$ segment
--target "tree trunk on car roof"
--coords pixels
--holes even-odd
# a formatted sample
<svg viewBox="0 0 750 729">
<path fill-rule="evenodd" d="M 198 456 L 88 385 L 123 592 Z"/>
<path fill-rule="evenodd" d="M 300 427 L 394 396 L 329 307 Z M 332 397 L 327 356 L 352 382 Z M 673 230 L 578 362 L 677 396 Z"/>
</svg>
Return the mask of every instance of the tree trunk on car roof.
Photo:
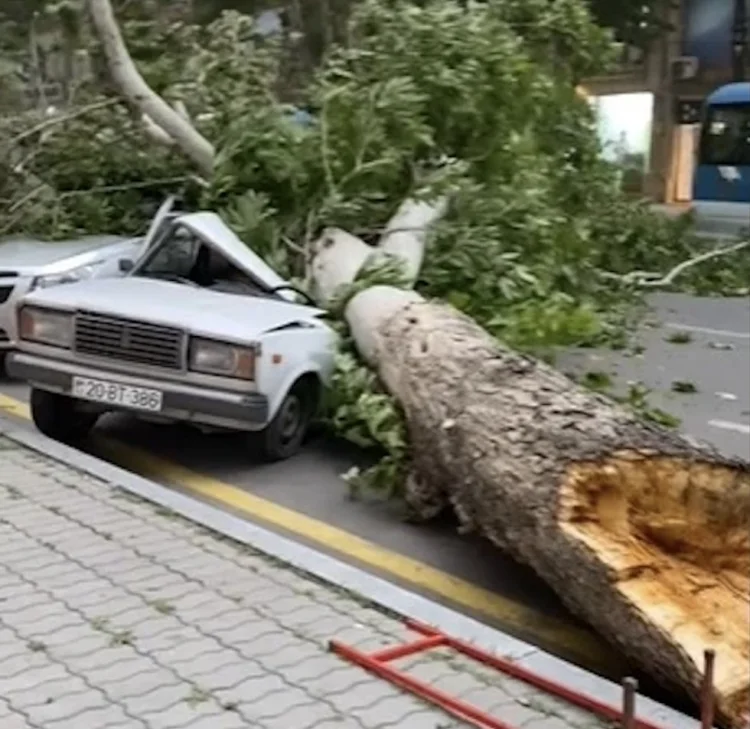
<svg viewBox="0 0 750 729">
<path fill-rule="evenodd" d="M 652 676 L 698 699 L 705 648 L 717 650 L 715 682 L 719 714 L 725 723 L 738 727 L 750 701 L 750 470 L 747 464 L 727 459 L 674 433 L 644 422 L 609 399 L 585 390 L 551 367 L 503 347 L 475 323 L 449 306 L 425 301 L 415 293 L 375 286 L 353 297 L 345 313 L 362 354 L 375 365 L 385 386 L 401 402 L 407 419 L 414 466 L 407 499 L 421 516 L 430 517 L 449 505 L 466 525 L 531 567 L 554 588 L 563 601 Z"/>
</svg>

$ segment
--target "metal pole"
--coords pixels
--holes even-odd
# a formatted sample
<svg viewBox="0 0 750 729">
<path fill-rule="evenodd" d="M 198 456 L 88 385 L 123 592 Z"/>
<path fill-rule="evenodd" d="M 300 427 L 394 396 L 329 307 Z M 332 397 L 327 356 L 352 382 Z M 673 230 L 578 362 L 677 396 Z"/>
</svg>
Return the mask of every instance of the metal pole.
<svg viewBox="0 0 750 729">
<path fill-rule="evenodd" d="M 700 706 L 701 714 L 701 729 L 712 729 L 714 720 L 714 676 L 715 652 L 712 648 L 704 651 L 704 670 L 703 681 L 701 691 L 701 702 Z"/>
<path fill-rule="evenodd" d="M 638 682 L 635 678 L 629 677 L 623 680 L 623 698 L 622 721 L 622 729 L 635 729 L 636 723 L 635 711 L 636 695 L 638 688 Z"/>
</svg>

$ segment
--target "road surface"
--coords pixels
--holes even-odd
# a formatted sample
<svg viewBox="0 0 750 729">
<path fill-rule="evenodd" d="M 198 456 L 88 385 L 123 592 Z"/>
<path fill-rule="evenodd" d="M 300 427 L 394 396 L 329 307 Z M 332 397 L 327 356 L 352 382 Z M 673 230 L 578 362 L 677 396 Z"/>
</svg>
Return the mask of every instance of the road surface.
<svg viewBox="0 0 750 729">
<path fill-rule="evenodd" d="M 711 443 L 724 453 L 750 460 L 750 316 L 750 298 L 705 299 L 678 294 L 661 294 L 651 298 L 652 310 L 635 339 L 641 348 L 624 352 L 581 350 L 568 352 L 558 358 L 557 366 L 564 371 L 580 375 L 590 373 L 610 375 L 614 394 L 625 394 L 629 383 L 641 383 L 650 390 L 649 403 L 680 419 L 681 430 L 690 436 Z"/>
<path fill-rule="evenodd" d="M 349 448 L 317 438 L 299 457 L 273 466 L 254 464 L 240 437 L 198 434 L 186 428 L 144 425 L 118 416 L 103 422 L 100 430 L 125 447 L 93 444 L 92 451 L 168 485 L 192 493 L 294 537 L 320 546 L 393 580 L 409 585 L 555 654 L 618 679 L 626 663 L 568 613 L 549 589 L 534 575 L 480 540 L 457 535 L 454 523 L 415 527 L 402 521 L 393 506 L 378 501 L 352 501 L 340 475 L 361 458 Z M 678 295 L 653 296 L 653 313 L 638 334 L 643 352 L 578 350 L 564 353 L 556 364 L 565 371 L 581 376 L 588 372 L 606 373 L 612 378 L 614 391 L 626 391 L 629 382 L 639 381 L 652 390 L 650 403 L 681 419 L 684 433 L 708 441 L 727 454 L 750 458 L 750 299 L 699 299 Z M 28 389 L 23 383 L 3 382 L 0 386 L 0 409 L 24 417 L 24 409 L 13 403 L 28 401 Z M 674 392 L 672 387 L 695 392 Z"/>
</svg>

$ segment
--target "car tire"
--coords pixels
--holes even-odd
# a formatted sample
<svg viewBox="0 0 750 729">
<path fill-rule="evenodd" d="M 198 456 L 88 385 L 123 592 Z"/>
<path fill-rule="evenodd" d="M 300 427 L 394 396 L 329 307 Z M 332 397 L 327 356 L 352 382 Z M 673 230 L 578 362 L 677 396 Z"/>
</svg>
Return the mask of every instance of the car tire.
<svg viewBox="0 0 750 729">
<path fill-rule="evenodd" d="M 78 408 L 74 399 L 64 395 L 35 388 L 31 389 L 30 403 L 32 419 L 37 429 L 46 436 L 61 442 L 71 444 L 79 442 L 86 438 L 96 423 L 99 414 L 84 412 Z"/>
<path fill-rule="evenodd" d="M 304 378 L 297 381 L 293 387 L 288 392 L 268 426 L 260 434 L 260 446 L 261 454 L 265 460 L 270 462 L 284 460 L 296 455 L 301 448 L 307 434 L 316 409 L 316 388 L 311 380 Z"/>
<path fill-rule="evenodd" d="M 8 378 L 5 366 L 7 354 L 6 352 L 0 352 L 0 379 L 8 379 Z"/>
</svg>

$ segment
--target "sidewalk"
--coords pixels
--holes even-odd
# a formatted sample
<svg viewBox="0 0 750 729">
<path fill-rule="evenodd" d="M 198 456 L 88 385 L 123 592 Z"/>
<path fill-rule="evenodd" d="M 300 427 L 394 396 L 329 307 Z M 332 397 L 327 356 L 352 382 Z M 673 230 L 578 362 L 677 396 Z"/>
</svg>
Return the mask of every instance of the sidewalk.
<svg viewBox="0 0 750 729">
<path fill-rule="evenodd" d="M 357 598 L 293 570 L 285 564 L 215 534 L 174 514 L 0 435 L 0 728 L 11 729 L 366 729 L 393 727 L 408 729 L 457 729 L 468 726 L 327 651 L 331 637 L 367 650 L 415 638 L 399 621 Z M 471 661 L 442 650 L 398 661 L 396 665 L 514 726 L 529 729 L 603 729 L 609 724 Z"/>
</svg>

